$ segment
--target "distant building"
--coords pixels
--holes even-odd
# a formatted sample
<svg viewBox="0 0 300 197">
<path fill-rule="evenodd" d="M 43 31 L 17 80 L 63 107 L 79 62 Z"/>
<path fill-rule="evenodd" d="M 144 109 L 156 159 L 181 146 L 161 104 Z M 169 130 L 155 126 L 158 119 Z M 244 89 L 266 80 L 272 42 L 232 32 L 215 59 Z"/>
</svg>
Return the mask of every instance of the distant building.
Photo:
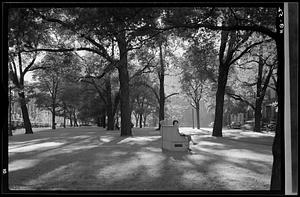
<svg viewBox="0 0 300 197">
<path fill-rule="evenodd" d="M 276 120 L 277 116 L 277 102 L 276 93 L 273 89 L 269 88 L 268 88 L 266 92 L 265 98 L 262 107 L 262 117 L 266 119 L 267 121 Z"/>
<path fill-rule="evenodd" d="M 262 120 L 266 122 L 275 121 L 277 117 L 277 102 L 276 93 L 273 89 L 269 88 L 268 88 L 262 104 Z M 249 106 L 246 113 L 232 114 L 230 116 L 230 121 L 233 122 L 240 122 L 242 125 L 245 121 L 249 120 L 254 119 L 255 111 L 250 107 Z"/>
</svg>

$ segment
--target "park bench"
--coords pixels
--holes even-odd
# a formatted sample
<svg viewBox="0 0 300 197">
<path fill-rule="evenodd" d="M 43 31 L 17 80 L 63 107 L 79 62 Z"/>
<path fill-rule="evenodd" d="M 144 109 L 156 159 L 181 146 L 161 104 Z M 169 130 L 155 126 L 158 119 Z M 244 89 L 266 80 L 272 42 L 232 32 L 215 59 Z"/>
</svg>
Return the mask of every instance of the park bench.
<svg viewBox="0 0 300 197">
<path fill-rule="evenodd" d="M 161 121 L 161 128 L 160 128 L 162 139 L 162 148 L 163 150 L 176 151 L 187 151 L 189 147 L 189 143 L 187 139 L 183 136 L 180 135 L 178 131 L 178 126 L 168 125 L 163 121 Z"/>
</svg>

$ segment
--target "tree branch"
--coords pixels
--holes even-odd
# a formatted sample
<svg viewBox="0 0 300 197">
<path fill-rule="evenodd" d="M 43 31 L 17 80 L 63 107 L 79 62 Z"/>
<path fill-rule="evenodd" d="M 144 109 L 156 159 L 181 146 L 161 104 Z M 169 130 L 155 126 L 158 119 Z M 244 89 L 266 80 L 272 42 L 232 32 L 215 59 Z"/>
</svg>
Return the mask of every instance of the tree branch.
<svg viewBox="0 0 300 197">
<path fill-rule="evenodd" d="M 268 87 L 274 90 L 275 92 L 276 90 L 276 88 L 272 86 L 268 85 Z"/>
<path fill-rule="evenodd" d="M 191 106 L 195 109 L 196 109 L 196 106 L 192 103 L 190 103 Z"/>
<path fill-rule="evenodd" d="M 273 73 L 273 69 L 271 67 L 266 78 L 264 82 L 264 87 L 263 85 L 262 90 L 261 93 L 262 91 L 261 97 L 263 98 L 265 94 L 267 88 L 271 77 Z"/>
<path fill-rule="evenodd" d="M 255 106 L 247 100 L 243 98 L 239 95 L 234 94 L 232 93 L 226 92 L 227 95 L 232 98 L 236 100 L 242 101 L 243 102 L 250 106 L 252 109 L 255 109 Z"/>
<path fill-rule="evenodd" d="M 28 70 L 28 71 L 32 71 L 42 69 L 47 69 L 52 67 L 40 66 L 35 66 L 37 67 L 33 67 Z"/>
<path fill-rule="evenodd" d="M 36 52 L 40 51 L 53 52 L 64 52 L 81 51 L 87 51 L 96 53 L 100 55 L 102 54 L 97 50 L 92 48 L 85 47 L 81 47 L 79 48 L 55 48 L 57 49 L 49 48 L 40 48 L 28 50 L 24 50 L 21 52 Z"/>
<path fill-rule="evenodd" d="M 165 96 L 165 100 L 166 99 L 172 96 L 177 95 L 180 93 L 173 93 L 167 96 Z"/>
<path fill-rule="evenodd" d="M 150 62 L 155 58 L 153 56 L 147 63 L 144 67 L 145 68 L 143 68 L 139 70 L 130 77 L 129 81 L 133 78 L 137 76 L 138 75 L 139 75 L 144 72 L 144 69 L 145 71 L 148 67 L 150 70 L 151 64 Z"/>
<path fill-rule="evenodd" d="M 155 28 L 159 30 L 165 31 L 177 28 L 188 28 L 192 29 L 207 28 L 213 30 L 235 31 L 242 30 L 249 31 L 253 31 L 262 33 L 266 35 L 267 35 L 275 40 L 279 39 L 278 38 L 277 33 L 276 33 L 265 27 L 253 24 L 252 26 L 239 25 L 227 26 L 223 25 L 221 26 L 217 26 L 209 24 L 202 24 L 194 23 L 191 23 L 187 24 L 173 24 L 172 26 L 163 28 Z"/>
<path fill-rule="evenodd" d="M 245 69 L 249 69 L 249 70 L 254 68 L 252 67 L 243 67 L 247 64 L 252 63 L 257 63 L 258 65 L 259 62 L 255 60 L 251 60 L 247 61 L 237 65 L 239 68 L 247 70 Z"/>
<path fill-rule="evenodd" d="M 255 46 L 260 44 L 264 42 L 271 41 L 271 39 L 270 39 L 266 41 L 263 41 L 255 43 L 252 44 L 247 47 L 246 48 L 246 49 L 241 52 L 238 56 L 229 63 L 229 65 L 231 65 L 236 61 L 239 59 L 252 48 Z"/>
<path fill-rule="evenodd" d="M 107 102 L 105 98 L 102 93 L 102 92 L 99 88 L 94 80 L 91 81 L 93 82 L 86 80 L 82 79 L 81 82 L 83 82 L 93 85 L 96 90 L 98 93 L 100 97 L 105 104 L 107 104 Z"/>
<path fill-rule="evenodd" d="M 24 75 L 27 73 L 34 63 L 36 59 L 37 55 L 37 52 L 35 52 L 35 56 L 34 57 L 27 67 L 24 69 L 23 74 Z"/>
<path fill-rule="evenodd" d="M 98 43 L 94 40 L 89 37 L 90 36 L 80 35 L 83 36 L 85 38 L 95 46 L 98 47 L 99 50 L 100 48 L 101 52 L 98 51 L 98 54 L 102 54 L 100 55 L 105 58 L 107 60 L 112 63 L 114 62 L 113 58 L 110 57 L 106 50 L 102 45 Z"/>
<path fill-rule="evenodd" d="M 38 15 L 44 20 L 49 21 L 47 22 L 52 22 L 57 23 L 68 29 L 69 29 L 79 36 L 84 38 L 90 42 L 92 44 L 97 47 L 101 50 L 101 52 L 97 50 L 97 53 L 104 57 L 106 59 L 110 62 L 113 62 L 113 60 L 108 54 L 106 50 L 102 45 L 98 43 L 90 37 L 87 35 L 78 33 L 75 28 L 72 24 L 69 24 L 58 19 L 52 18 L 48 18 L 40 13 L 32 9 L 32 11 Z"/>
<path fill-rule="evenodd" d="M 154 88 L 150 85 L 144 82 L 140 82 L 139 85 L 142 85 L 150 89 L 150 91 L 151 89 L 154 94 L 158 102 L 160 101 L 160 98 L 158 94 L 155 89 L 156 88 Z"/>
</svg>

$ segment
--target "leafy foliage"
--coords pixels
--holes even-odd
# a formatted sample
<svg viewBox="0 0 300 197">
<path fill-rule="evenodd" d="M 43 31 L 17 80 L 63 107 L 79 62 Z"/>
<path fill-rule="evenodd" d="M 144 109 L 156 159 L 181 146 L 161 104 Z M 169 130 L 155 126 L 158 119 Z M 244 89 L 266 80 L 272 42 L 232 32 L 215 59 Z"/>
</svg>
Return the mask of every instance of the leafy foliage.
<svg viewBox="0 0 300 197">
<path fill-rule="evenodd" d="M 212 81 L 215 81 L 214 75 L 216 64 L 216 55 L 217 53 L 213 42 L 204 42 L 200 44 L 196 40 L 195 43 L 192 45 L 190 47 L 184 55 L 184 58 L 182 64 L 182 71 L 183 69 L 181 81 L 182 86 L 181 87 L 183 91 L 189 98 L 193 106 L 201 100 L 204 96 L 209 94 L 211 90 Z"/>
<path fill-rule="evenodd" d="M 38 80 L 37 88 L 41 91 L 36 95 L 38 99 L 37 100 L 38 107 L 42 107 L 47 109 L 51 109 L 52 113 L 54 113 L 54 107 L 59 107 L 58 103 L 59 95 L 62 100 L 66 100 L 68 98 L 72 98 L 71 100 L 76 99 L 79 92 L 73 92 L 79 89 L 71 85 L 70 81 L 71 82 L 75 80 L 79 77 L 79 73 L 81 69 L 80 67 L 80 63 L 79 59 L 75 56 L 69 53 L 58 53 L 54 54 L 47 54 L 43 59 L 40 66 L 44 69 L 34 71 L 33 78 Z M 73 88 L 75 89 L 72 91 L 68 91 Z"/>
</svg>

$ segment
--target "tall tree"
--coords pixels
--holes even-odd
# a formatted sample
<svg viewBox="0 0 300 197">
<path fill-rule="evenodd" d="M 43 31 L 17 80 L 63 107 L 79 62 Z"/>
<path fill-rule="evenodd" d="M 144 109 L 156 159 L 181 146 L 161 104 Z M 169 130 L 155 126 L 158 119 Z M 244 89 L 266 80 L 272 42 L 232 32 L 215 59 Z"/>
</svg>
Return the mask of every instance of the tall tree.
<svg viewBox="0 0 300 197">
<path fill-rule="evenodd" d="M 36 70 L 33 76 L 33 78 L 38 80 L 38 86 L 37 86 L 40 91 L 37 95 L 37 101 L 36 101 L 38 105 L 51 111 L 52 115 L 52 129 L 56 129 L 55 123 L 56 109 L 58 106 L 58 95 L 61 93 L 63 80 L 68 77 L 73 78 L 80 70 L 79 65 L 79 60 L 75 56 L 70 53 L 62 53 L 60 54 L 50 54 L 46 55 L 42 61 L 41 66 L 45 68 L 41 70 Z M 71 113 L 74 117 L 75 111 L 72 109 Z"/>
<path fill-rule="evenodd" d="M 64 123 L 68 116 L 72 127 L 73 126 L 79 126 L 78 123 L 78 114 L 81 106 L 84 101 L 85 103 L 86 96 L 86 92 L 83 91 L 85 90 L 82 86 L 82 84 L 70 81 L 63 78 L 60 84 L 59 85 L 59 94 L 57 94 L 57 109 L 55 114 L 58 115 L 63 115 L 64 117 Z"/>
<path fill-rule="evenodd" d="M 44 20 L 49 22 L 53 22 L 66 29 L 70 30 L 79 38 L 83 38 L 84 41 L 90 43 L 84 47 L 77 47 L 77 50 L 87 50 L 98 54 L 106 59 L 110 64 L 105 67 L 105 71 L 109 71 L 117 68 L 119 75 L 120 87 L 121 119 L 121 136 L 132 135 L 131 130 L 131 123 L 130 116 L 131 112 L 129 102 L 129 91 L 128 58 L 127 56 L 129 51 L 141 46 L 146 41 L 151 38 L 153 34 L 157 34 L 157 32 L 151 31 L 155 25 L 155 22 L 160 13 L 158 9 L 146 8 L 105 8 L 81 8 L 59 9 L 53 9 L 48 12 L 44 10 L 35 10 L 35 13 Z M 118 58 L 114 59 L 108 49 L 112 47 L 109 43 L 113 39 L 118 49 Z M 62 49 L 52 49 L 45 49 L 50 51 L 69 50 L 74 50 L 74 48 Z M 97 77 L 99 78 L 103 77 L 107 72 L 105 72 Z"/>
<path fill-rule="evenodd" d="M 141 78 L 148 78 L 144 75 L 140 75 L 142 76 L 137 77 L 132 81 L 131 82 L 132 84 L 135 88 L 131 92 L 132 107 L 133 113 L 136 119 L 136 126 L 138 126 L 138 123 L 141 129 L 143 125 L 145 126 L 147 118 L 148 115 L 152 113 L 157 106 L 156 99 L 153 93 L 149 92 L 147 88 L 146 90 L 143 85 L 141 85 L 140 81 L 144 80 Z"/>
<path fill-rule="evenodd" d="M 216 60 L 216 56 L 217 52 L 214 48 L 214 43 L 204 43 L 200 46 L 196 39 L 195 43 L 190 46 L 188 50 L 184 55 L 185 58 L 183 62 L 182 67 L 183 72 L 181 80 L 181 87 L 183 91 L 188 97 L 191 102 L 189 103 L 195 108 L 196 112 L 197 128 L 200 129 L 200 113 L 199 115 L 200 107 L 200 102 L 208 91 L 210 91 L 210 67 L 214 67 Z"/>
<path fill-rule="evenodd" d="M 217 24 L 222 23 L 222 27 L 227 26 L 232 26 L 236 24 L 236 17 L 231 12 L 231 8 L 222 8 L 218 9 L 212 8 L 198 8 L 178 10 L 176 8 L 169 11 L 165 21 L 169 24 L 168 28 L 163 29 L 177 28 L 182 27 L 190 29 L 195 29 L 199 32 L 203 27 L 215 30 L 221 30 L 219 53 L 219 67 L 218 72 L 217 87 L 215 107 L 215 118 L 213 131 L 212 136 L 222 137 L 223 113 L 224 99 L 225 89 L 228 77 L 229 67 L 234 63 L 253 47 L 261 43 L 254 43 L 244 48 L 244 44 L 252 34 L 252 31 L 239 31 L 235 30 L 229 31 L 223 28 L 218 28 Z M 184 13 L 188 15 L 184 17 L 179 17 Z M 180 19 L 177 21 L 173 20 L 176 18 Z"/>
<path fill-rule="evenodd" d="M 262 110 L 262 106 L 266 93 L 268 87 L 270 87 L 270 81 L 272 76 L 275 77 L 274 71 L 277 67 L 276 58 L 276 53 L 274 54 L 275 49 L 276 51 L 275 43 L 266 42 L 268 43 L 263 43 L 251 51 L 251 53 L 243 59 L 245 59 L 243 63 L 239 63 L 237 67 L 241 71 L 237 80 L 239 85 L 231 85 L 231 88 L 227 86 L 226 94 L 235 99 L 245 103 L 253 109 L 255 113 L 255 125 L 254 129 L 257 133 L 261 131 Z M 253 95 L 248 93 L 253 92 Z"/>
<path fill-rule="evenodd" d="M 29 134 L 33 133 L 31 123 L 29 118 L 28 111 L 25 100 L 26 98 L 24 90 L 24 78 L 27 73 L 39 68 L 35 66 L 35 65 L 38 54 L 38 52 L 24 53 L 24 50 L 31 48 L 36 48 L 40 44 L 45 42 L 47 35 L 42 32 L 46 29 L 40 22 L 36 20 L 33 14 L 28 9 L 22 8 L 10 8 L 8 12 L 8 56 L 9 74 L 12 81 L 18 92 L 19 98 L 25 130 L 25 134 Z"/>
<path fill-rule="evenodd" d="M 156 40 L 150 43 L 146 46 L 148 47 L 147 56 L 152 61 L 148 63 L 154 68 L 153 72 L 155 76 L 151 77 L 152 81 L 152 86 L 146 81 L 140 81 L 140 85 L 141 84 L 149 88 L 154 94 L 156 98 L 159 105 L 159 117 L 159 121 L 164 120 L 165 118 L 165 108 L 166 100 L 170 97 L 179 94 L 178 92 L 172 93 L 168 95 L 165 94 L 165 78 L 168 74 L 169 70 L 171 70 L 170 66 L 176 58 L 173 53 L 175 49 L 175 43 L 176 39 L 174 35 L 169 35 L 165 32 L 162 34 L 157 35 Z M 159 122 L 158 130 L 159 130 L 161 126 Z"/>
<path fill-rule="evenodd" d="M 87 91 L 87 90 L 85 87 L 82 92 L 83 93 L 81 102 L 80 102 L 78 110 L 78 116 L 77 116 L 80 121 L 84 123 L 88 123 L 92 122 L 97 124 L 99 126 L 105 126 L 103 121 L 102 123 L 101 121 L 101 116 L 105 116 L 105 114 L 103 114 L 105 111 L 105 105 L 102 100 L 99 96 L 93 89 L 88 89 L 91 91 Z"/>
<path fill-rule="evenodd" d="M 235 31 L 230 32 L 226 31 L 221 31 L 220 47 L 219 52 L 219 58 L 218 81 L 218 86 L 216 94 L 216 105 L 215 118 L 213 130 L 213 136 L 222 136 L 223 114 L 224 98 L 226 85 L 228 77 L 230 66 L 249 50 L 252 47 L 259 43 L 254 43 L 247 47 L 240 53 L 236 54 L 241 45 L 244 44 L 252 33 L 245 32 L 241 34 Z"/>
<path fill-rule="evenodd" d="M 210 8 L 192 8 L 183 9 L 173 8 L 169 13 L 167 18 L 170 25 L 167 27 L 162 28 L 164 29 L 170 29 L 181 27 L 195 29 L 203 27 L 214 30 L 233 31 L 242 30 L 258 32 L 268 36 L 274 40 L 276 44 L 277 55 L 278 59 L 278 81 L 282 80 L 284 61 L 284 57 L 283 50 L 284 46 L 283 37 L 283 13 L 283 3 L 278 3 L 271 6 L 264 7 L 264 5 L 257 5 L 257 7 L 249 8 L 240 7 L 230 8 L 231 13 L 234 17 L 236 23 L 230 24 L 225 24 L 219 25 L 219 20 L 217 20 L 219 13 L 222 13 L 222 9 L 216 9 L 216 7 Z M 281 167 L 283 142 L 282 135 L 283 130 L 282 125 L 283 101 L 282 97 L 278 97 L 278 112 L 275 136 L 272 149 L 274 160 L 272 170 L 271 185 L 270 190 L 279 190 L 283 188 L 281 181 L 282 173 Z M 281 95 L 283 92 L 283 83 L 277 83 L 276 89 L 277 95 Z M 182 15 L 183 11 L 187 15 Z"/>
<path fill-rule="evenodd" d="M 106 114 L 101 114 L 107 117 L 107 130 L 114 130 L 114 125 L 116 111 L 120 100 L 119 97 L 119 84 L 116 74 L 113 70 L 99 80 L 96 76 L 103 72 L 103 65 L 107 64 L 107 60 L 106 62 L 104 58 L 100 58 L 93 54 L 86 54 L 85 56 L 81 57 L 85 63 L 85 76 L 81 78 L 81 82 L 89 84 L 93 87 L 98 94 L 101 99 L 105 104 L 105 110 Z M 105 122 L 106 117 L 102 117 Z"/>
</svg>

